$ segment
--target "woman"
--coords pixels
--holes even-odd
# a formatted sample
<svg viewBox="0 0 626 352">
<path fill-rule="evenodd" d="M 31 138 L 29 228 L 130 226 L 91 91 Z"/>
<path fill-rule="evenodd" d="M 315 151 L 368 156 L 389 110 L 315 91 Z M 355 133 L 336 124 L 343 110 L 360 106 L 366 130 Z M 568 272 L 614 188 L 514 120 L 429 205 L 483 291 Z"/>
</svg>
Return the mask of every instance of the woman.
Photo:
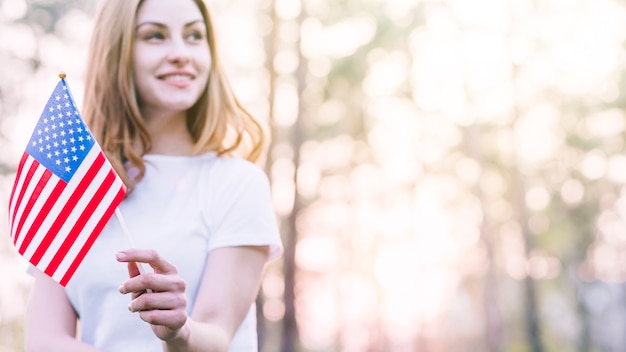
<svg viewBox="0 0 626 352">
<path fill-rule="evenodd" d="M 202 0 L 108 0 L 100 3 L 92 38 L 85 88 L 83 114 L 108 157 L 128 187 L 129 193 L 120 208 L 134 242 L 130 249 L 118 220 L 112 218 L 65 289 L 47 276 L 37 271 L 26 320 L 26 346 L 28 351 L 256 351 L 255 301 L 265 264 L 279 254 L 282 249 L 271 204 L 267 179 L 262 170 L 253 164 L 261 156 L 264 140 L 261 126 L 239 105 L 227 83 L 216 50 L 215 36 L 207 7 Z M 151 269 L 142 271 L 142 263 Z"/>
</svg>

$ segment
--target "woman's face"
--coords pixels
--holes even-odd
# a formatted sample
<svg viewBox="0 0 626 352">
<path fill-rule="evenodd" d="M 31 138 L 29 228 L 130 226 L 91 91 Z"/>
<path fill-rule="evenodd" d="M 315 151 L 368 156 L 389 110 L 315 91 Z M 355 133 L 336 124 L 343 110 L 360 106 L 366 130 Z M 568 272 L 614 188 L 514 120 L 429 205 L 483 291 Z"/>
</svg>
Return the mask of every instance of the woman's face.
<svg viewBox="0 0 626 352">
<path fill-rule="evenodd" d="M 204 19 L 196 4 L 191 0 L 144 0 L 139 8 L 136 19 L 133 67 L 133 75 L 141 109 L 144 113 L 157 112 L 178 112 L 185 111 L 194 105 L 204 91 L 207 84 L 211 62 L 210 53 Z"/>
</svg>

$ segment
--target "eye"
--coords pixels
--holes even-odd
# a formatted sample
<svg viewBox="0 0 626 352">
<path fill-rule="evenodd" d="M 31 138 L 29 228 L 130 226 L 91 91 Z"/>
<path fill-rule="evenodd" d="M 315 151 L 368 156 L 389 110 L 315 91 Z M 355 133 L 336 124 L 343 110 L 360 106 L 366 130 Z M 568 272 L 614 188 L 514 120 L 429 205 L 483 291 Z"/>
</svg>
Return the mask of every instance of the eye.
<svg viewBox="0 0 626 352">
<path fill-rule="evenodd" d="M 165 37 L 161 32 L 149 32 L 151 33 L 147 33 L 144 37 L 144 40 L 151 41 L 160 41 L 166 38 Z"/>
<path fill-rule="evenodd" d="M 193 42 L 202 40 L 204 38 L 203 33 L 202 33 L 198 31 L 195 31 L 191 32 L 186 35 L 186 39 Z"/>
</svg>

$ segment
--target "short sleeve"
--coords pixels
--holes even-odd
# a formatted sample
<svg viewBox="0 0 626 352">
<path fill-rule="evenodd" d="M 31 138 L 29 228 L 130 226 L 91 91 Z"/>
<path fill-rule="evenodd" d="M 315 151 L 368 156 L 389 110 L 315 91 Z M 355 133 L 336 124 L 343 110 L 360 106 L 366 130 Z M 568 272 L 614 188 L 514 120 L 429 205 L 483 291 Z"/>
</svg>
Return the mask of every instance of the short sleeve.
<svg viewBox="0 0 626 352">
<path fill-rule="evenodd" d="M 245 160 L 234 158 L 219 158 L 211 173 L 210 178 L 208 201 L 204 216 L 210 231 L 208 243 L 208 251 L 221 247 L 238 246 L 270 246 L 270 260 L 279 257 L 283 249 L 278 228 L 277 221 L 272 202 L 269 181 L 264 172 L 257 166 Z"/>
</svg>

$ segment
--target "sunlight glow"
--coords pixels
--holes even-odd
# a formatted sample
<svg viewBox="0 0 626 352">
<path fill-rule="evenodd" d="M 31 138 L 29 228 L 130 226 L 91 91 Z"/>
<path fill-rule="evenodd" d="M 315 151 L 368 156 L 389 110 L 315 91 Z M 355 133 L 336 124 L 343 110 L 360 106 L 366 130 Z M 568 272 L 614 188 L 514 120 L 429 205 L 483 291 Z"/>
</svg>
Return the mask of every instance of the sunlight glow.
<svg viewBox="0 0 626 352">
<path fill-rule="evenodd" d="M 351 18 L 345 19 L 329 27 L 325 28 L 324 38 L 326 54 L 333 58 L 345 57 L 352 54 L 360 47 L 371 41 L 376 31 L 376 21 L 370 14 L 363 14 Z"/>
<path fill-rule="evenodd" d="M 518 120 L 515 124 L 515 138 L 518 155 L 524 160 L 531 162 L 538 162 L 546 160 L 552 157 L 562 142 L 563 136 L 561 129 L 559 127 L 559 112 L 556 107 L 548 103 L 538 104 Z"/>
</svg>

